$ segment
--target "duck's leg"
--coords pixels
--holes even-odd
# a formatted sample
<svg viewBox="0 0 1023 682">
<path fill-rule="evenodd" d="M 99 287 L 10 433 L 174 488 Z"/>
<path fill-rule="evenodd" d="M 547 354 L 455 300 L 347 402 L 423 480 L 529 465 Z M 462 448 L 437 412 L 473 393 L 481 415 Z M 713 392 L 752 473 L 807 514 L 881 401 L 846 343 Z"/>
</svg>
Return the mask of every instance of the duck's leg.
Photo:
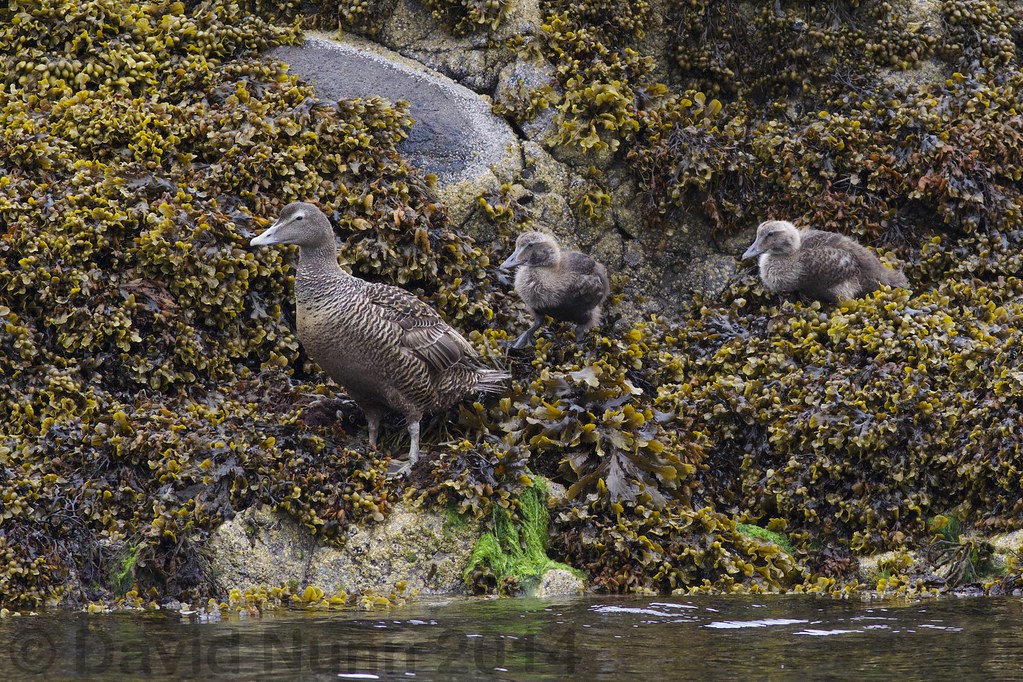
<svg viewBox="0 0 1023 682">
<path fill-rule="evenodd" d="M 382 417 L 382 412 L 378 410 L 370 409 L 364 411 L 367 419 L 369 430 L 369 447 L 374 450 L 377 450 L 379 430 Z"/>
<path fill-rule="evenodd" d="M 521 349 L 527 346 L 532 340 L 534 334 L 542 325 L 542 320 L 536 319 L 530 327 L 513 342 L 511 348 L 516 349 Z"/>
<path fill-rule="evenodd" d="M 410 437 L 410 445 L 408 462 L 392 473 L 391 476 L 395 477 L 404 475 L 415 465 L 419 457 L 420 453 L 419 443 L 420 439 L 420 420 L 409 418 L 408 423 L 408 430 Z"/>
<path fill-rule="evenodd" d="M 408 462 L 409 469 L 416 464 L 420 454 L 420 420 L 410 421 L 408 427 L 410 438 L 409 463 Z"/>
</svg>

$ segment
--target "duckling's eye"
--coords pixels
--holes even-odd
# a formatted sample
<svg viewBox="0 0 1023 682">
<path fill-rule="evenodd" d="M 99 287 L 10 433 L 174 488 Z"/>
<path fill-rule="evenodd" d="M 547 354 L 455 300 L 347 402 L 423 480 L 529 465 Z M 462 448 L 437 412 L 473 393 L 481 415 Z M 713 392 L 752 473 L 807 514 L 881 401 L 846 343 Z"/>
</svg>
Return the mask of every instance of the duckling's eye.
<svg viewBox="0 0 1023 682">
<path fill-rule="evenodd" d="M 296 220 L 303 220 L 304 218 L 304 214 L 299 214 L 296 216 Z"/>
</svg>

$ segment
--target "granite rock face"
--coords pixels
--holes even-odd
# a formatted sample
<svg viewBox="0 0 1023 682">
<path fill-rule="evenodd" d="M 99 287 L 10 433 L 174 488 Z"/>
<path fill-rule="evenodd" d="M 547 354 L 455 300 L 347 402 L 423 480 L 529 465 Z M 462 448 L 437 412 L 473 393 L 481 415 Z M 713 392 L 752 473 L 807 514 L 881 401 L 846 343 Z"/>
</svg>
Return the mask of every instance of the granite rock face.
<svg viewBox="0 0 1023 682">
<path fill-rule="evenodd" d="M 563 569 L 553 569 L 544 573 L 532 596 L 539 599 L 550 599 L 560 597 L 581 595 L 585 589 L 585 582 L 580 578 L 570 571 Z"/>
<path fill-rule="evenodd" d="M 508 3 L 505 15 L 494 32 L 462 36 L 456 36 L 441 27 L 424 4 L 416 0 L 398 0 L 390 16 L 376 38 L 386 47 L 439 72 L 481 94 L 493 93 L 500 70 L 516 58 L 511 49 L 496 47 L 517 36 L 533 34 L 544 20 L 538 0 L 518 0 Z"/>
</svg>

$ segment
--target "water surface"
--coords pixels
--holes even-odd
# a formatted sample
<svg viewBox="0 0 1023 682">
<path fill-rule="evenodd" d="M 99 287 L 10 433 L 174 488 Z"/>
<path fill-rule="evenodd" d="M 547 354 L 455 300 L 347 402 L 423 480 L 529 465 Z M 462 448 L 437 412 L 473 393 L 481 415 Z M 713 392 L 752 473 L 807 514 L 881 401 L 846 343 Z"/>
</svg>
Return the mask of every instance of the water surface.
<svg viewBox="0 0 1023 682">
<path fill-rule="evenodd" d="M 248 680 L 261 679 L 350 680 L 397 679 L 622 679 L 628 677 L 713 680 L 1023 679 L 1023 600 L 1016 598 L 972 598 L 883 603 L 804 597 L 719 596 L 564 600 L 549 603 L 523 599 L 422 601 L 384 611 L 335 613 L 286 611 L 253 618 L 203 622 L 171 612 L 87 614 L 58 612 L 0 620 L 0 679 L 99 679 L 146 680 L 155 678 Z"/>
</svg>

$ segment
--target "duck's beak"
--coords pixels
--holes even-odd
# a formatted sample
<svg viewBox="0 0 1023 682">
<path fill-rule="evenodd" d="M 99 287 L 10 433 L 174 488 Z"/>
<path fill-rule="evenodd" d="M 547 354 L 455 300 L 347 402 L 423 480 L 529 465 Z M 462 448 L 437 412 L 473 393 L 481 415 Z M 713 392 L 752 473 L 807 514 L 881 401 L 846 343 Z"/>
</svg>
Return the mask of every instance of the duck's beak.
<svg viewBox="0 0 1023 682">
<path fill-rule="evenodd" d="M 280 222 L 278 221 L 272 224 L 268 229 L 261 234 L 251 239 L 250 244 L 252 246 L 272 245 L 280 242 L 276 237 L 280 227 Z"/>
<path fill-rule="evenodd" d="M 516 266 L 520 264 L 518 259 L 521 254 L 521 248 L 518 248 L 499 266 L 503 269 L 508 269 Z"/>
<path fill-rule="evenodd" d="M 743 253 L 741 259 L 743 260 L 757 256 L 761 254 L 759 240 L 757 240 Z"/>
</svg>

